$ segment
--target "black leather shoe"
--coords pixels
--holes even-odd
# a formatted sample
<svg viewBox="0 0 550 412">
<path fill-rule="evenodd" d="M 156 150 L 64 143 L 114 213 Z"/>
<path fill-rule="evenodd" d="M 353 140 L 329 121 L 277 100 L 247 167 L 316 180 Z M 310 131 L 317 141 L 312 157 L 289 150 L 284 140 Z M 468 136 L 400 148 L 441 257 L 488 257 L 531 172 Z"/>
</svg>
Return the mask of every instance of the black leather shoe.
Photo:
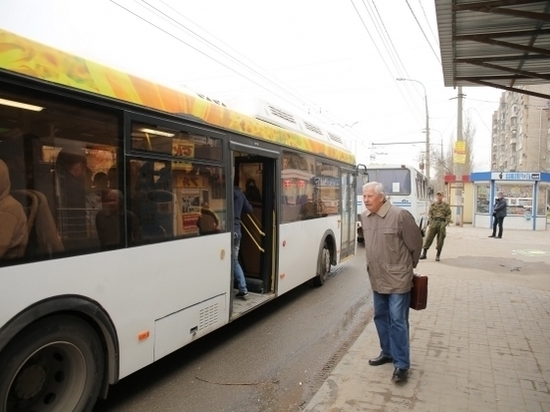
<svg viewBox="0 0 550 412">
<path fill-rule="evenodd" d="M 381 355 L 376 358 L 370 359 L 369 361 L 369 365 L 373 366 L 377 366 L 392 362 L 393 362 L 393 359 L 391 357 L 383 356 L 385 355 Z"/>
<path fill-rule="evenodd" d="M 404 369 L 396 368 L 395 369 L 392 376 L 392 381 L 395 382 L 400 382 L 406 380 L 408 376 L 408 370 Z"/>
<path fill-rule="evenodd" d="M 487 237 L 491 238 L 495 238 L 497 236 L 493 235 L 491 235 Z"/>
</svg>

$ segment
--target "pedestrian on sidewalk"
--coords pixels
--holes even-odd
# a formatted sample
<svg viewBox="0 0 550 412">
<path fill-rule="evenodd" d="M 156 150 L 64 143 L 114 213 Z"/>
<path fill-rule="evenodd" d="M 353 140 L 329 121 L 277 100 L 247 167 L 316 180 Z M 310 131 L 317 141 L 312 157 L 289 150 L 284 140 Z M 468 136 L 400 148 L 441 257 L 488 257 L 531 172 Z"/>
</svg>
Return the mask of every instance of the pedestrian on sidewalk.
<svg viewBox="0 0 550 412">
<path fill-rule="evenodd" d="M 427 252 L 431 245 L 436 235 L 437 235 L 437 242 L 436 249 L 437 251 L 435 260 L 440 262 L 440 257 L 446 235 L 446 226 L 451 222 L 451 210 L 449 204 L 443 201 L 443 192 L 437 192 L 436 197 L 436 201 L 431 204 L 429 210 L 429 230 L 424 244 L 422 253 L 419 259 L 427 259 Z"/>
<path fill-rule="evenodd" d="M 503 196 L 503 192 L 498 192 L 493 208 L 493 212 L 492 214 L 493 218 L 492 233 L 491 238 L 502 238 L 503 230 L 503 221 L 507 214 L 507 204 L 506 200 Z M 497 224 L 498 226 L 498 236 L 496 236 Z"/>
<path fill-rule="evenodd" d="M 391 381 L 398 382 L 406 380 L 410 366 L 409 315 L 413 269 L 417 266 L 422 246 L 422 234 L 412 215 L 404 209 L 394 206 L 388 201 L 383 185 L 377 182 L 371 182 L 363 185 L 363 199 L 366 209 L 361 215 L 361 220 L 367 259 L 367 271 L 373 292 L 374 314 L 374 322 L 378 333 L 381 349 L 380 355 L 376 358 L 369 360 L 369 365 L 376 366 L 393 362 L 394 370 Z"/>
</svg>

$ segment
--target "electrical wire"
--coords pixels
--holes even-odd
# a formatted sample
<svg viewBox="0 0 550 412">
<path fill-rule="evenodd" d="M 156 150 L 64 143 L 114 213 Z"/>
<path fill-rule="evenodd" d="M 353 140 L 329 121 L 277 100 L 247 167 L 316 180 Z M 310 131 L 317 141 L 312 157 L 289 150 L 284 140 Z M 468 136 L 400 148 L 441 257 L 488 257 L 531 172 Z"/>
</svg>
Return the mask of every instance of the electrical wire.
<svg viewBox="0 0 550 412">
<path fill-rule="evenodd" d="M 441 61 L 438 55 L 431 44 L 425 33 L 412 8 L 408 0 L 405 0 L 406 3 L 418 26 L 423 36 L 428 44 L 434 55 L 439 63 L 441 65 Z"/>
<path fill-rule="evenodd" d="M 263 89 L 268 91 L 277 97 L 302 111 L 306 108 L 307 112 L 321 122 L 336 123 L 342 121 L 326 114 L 323 115 L 328 119 L 319 119 L 315 114 L 318 110 L 321 114 L 321 108 L 322 107 L 291 90 L 286 86 L 282 86 L 283 83 L 271 75 L 272 79 L 260 72 L 261 68 L 256 69 L 245 63 L 196 32 L 186 27 L 180 22 L 173 18 L 157 7 L 144 0 L 141 1 L 147 5 L 149 11 L 178 29 L 186 32 L 215 51 L 222 54 L 232 62 L 247 70 L 270 84 L 271 88 L 249 77 L 245 76 L 239 71 L 202 50 L 192 45 L 181 38 L 160 27 L 143 16 L 121 5 L 114 0 L 109 0 L 124 10 L 171 37 L 219 64 Z M 197 26 L 215 40 L 242 57 L 244 57 L 229 46 L 205 30 Z M 159 1 L 186 20 L 194 24 L 175 9 L 161 0 Z M 289 100 L 290 96 L 301 104 Z M 284 94 L 274 92 L 273 87 Z"/>
</svg>

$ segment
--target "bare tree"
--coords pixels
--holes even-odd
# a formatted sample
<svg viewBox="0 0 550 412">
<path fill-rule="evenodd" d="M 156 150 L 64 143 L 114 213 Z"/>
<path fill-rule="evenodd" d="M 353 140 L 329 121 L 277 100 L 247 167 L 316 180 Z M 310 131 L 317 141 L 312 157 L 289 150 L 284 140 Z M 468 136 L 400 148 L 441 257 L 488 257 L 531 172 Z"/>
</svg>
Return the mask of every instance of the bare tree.
<svg viewBox="0 0 550 412">
<path fill-rule="evenodd" d="M 474 154 L 472 149 L 476 132 L 476 128 L 472 121 L 472 116 L 471 118 L 470 112 L 466 112 L 466 115 L 464 120 L 463 137 L 466 144 L 466 159 L 465 163 L 462 168 L 462 175 L 469 175 L 473 170 L 475 165 L 474 160 Z"/>
</svg>

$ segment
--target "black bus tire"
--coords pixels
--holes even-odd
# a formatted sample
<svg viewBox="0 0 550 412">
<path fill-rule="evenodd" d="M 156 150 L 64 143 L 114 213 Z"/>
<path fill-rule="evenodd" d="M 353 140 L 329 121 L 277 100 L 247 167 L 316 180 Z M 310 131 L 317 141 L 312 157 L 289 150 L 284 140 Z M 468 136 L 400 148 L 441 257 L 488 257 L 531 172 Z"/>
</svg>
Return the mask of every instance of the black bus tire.
<svg viewBox="0 0 550 412">
<path fill-rule="evenodd" d="M 0 411 L 7 412 L 20 411 L 53 412 L 64 411 L 87 412 L 91 411 L 97 399 L 104 376 L 104 356 L 101 343 L 94 329 L 84 321 L 76 317 L 64 315 L 45 318 L 32 324 L 17 335 L 0 354 Z"/>
<path fill-rule="evenodd" d="M 331 260 L 330 251 L 327 242 L 325 242 L 320 252 L 318 259 L 318 263 L 317 276 L 313 280 L 313 285 L 317 287 L 322 286 L 326 281 L 330 272 L 331 266 Z"/>
</svg>

